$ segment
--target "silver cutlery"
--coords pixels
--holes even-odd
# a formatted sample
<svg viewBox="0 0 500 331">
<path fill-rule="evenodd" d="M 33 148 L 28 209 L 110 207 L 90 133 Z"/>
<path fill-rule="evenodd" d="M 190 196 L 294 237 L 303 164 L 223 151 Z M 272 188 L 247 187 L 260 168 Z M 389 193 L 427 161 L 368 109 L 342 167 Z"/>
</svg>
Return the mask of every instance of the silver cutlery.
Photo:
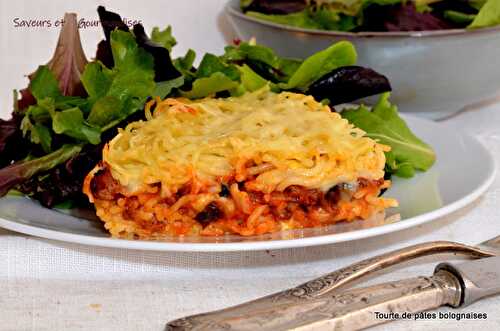
<svg viewBox="0 0 500 331">
<path fill-rule="evenodd" d="M 500 236 L 475 246 L 445 241 L 428 242 L 411 246 L 364 260 L 305 283 L 296 287 L 226 309 L 185 317 L 167 323 L 166 330 L 260 330 L 264 331 L 295 330 L 358 330 L 400 318 L 408 318 L 415 314 L 443 306 L 464 307 L 487 296 L 500 293 Z M 446 253 L 450 253 L 474 259 L 466 262 L 446 262 L 436 266 L 433 276 L 423 276 L 361 288 L 346 290 L 341 289 L 375 272 L 420 257 Z"/>
</svg>

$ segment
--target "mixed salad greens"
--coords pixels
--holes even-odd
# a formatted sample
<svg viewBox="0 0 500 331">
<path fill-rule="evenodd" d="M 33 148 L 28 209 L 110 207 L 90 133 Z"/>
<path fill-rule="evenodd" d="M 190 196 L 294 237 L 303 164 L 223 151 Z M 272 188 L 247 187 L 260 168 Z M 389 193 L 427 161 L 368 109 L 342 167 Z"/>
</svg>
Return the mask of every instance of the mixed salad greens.
<svg viewBox="0 0 500 331">
<path fill-rule="evenodd" d="M 473 29 L 500 25 L 500 1 L 496 0 L 240 0 L 241 8 L 247 15 L 257 18 L 280 24 L 309 29 L 316 29 L 351 32 L 372 31 L 380 32 L 391 31 L 418 31 L 463 28 Z"/>
<path fill-rule="evenodd" d="M 16 191 L 30 196 L 48 207 L 88 206 L 87 200 L 81 192 L 84 177 L 100 161 L 103 145 L 116 134 L 118 129 L 133 121 L 144 119 L 144 104 L 149 99 L 181 96 L 194 99 L 209 96 L 221 97 L 238 95 L 267 86 L 277 92 L 285 90 L 306 93 L 333 106 L 368 96 L 382 93 L 379 103 L 371 111 L 363 105 L 341 112 L 343 116 L 374 138 L 393 147 L 387 155 L 386 173 L 410 178 L 416 170 L 426 170 L 434 163 L 435 155 L 432 149 L 413 134 L 388 100 L 391 87 L 386 77 L 370 69 L 355 66 L 357 54 L 350 42 L 340 42 L 303 60 L 279 57 L 269 48 L 250 42 L 239 42 L 226 47 L 223 55 L 205 54 L 196 68 L 194 64 L 196 55 L 191 48 L 184 56 L 172 59 L 169 53 L 176 43 L 169 27 L 163 30 L 154 28 L 149 39 L 142 25 L 136 25 L 130 31 L 119 15 L 99 6 L 98 11 L 105 37 L 98 45 L 95 60 L 88 62 L 81 47 L 75 14 L 67 14 L 53 59 L 46 65 L 41 65 L 30 77 L 29 86 L 14 95 L 14 108 L 10 120 L 0 120 L 0 196 Z"/>
</svg>

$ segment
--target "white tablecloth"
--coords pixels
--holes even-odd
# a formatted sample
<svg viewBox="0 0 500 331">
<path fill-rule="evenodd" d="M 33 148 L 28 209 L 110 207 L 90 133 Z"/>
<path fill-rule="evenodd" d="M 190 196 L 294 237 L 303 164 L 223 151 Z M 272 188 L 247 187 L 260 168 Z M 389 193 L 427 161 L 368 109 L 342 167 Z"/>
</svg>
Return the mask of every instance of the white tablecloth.
<svg viewBox="0 0 500 331">
<path fill-rule="evenodd" d="M 311 248 L 239 253 L 168 253 L 133 251 L 91 247 L 45 240 L 14 233 L 0 229 L 0 330 L 162 330 L 166 321 L 183 316 L 233 305 L 293 286 L 363 258 L 411 244 L 432 240 L 451 240 L 474 244 L 500 233 L 500 180 L 496 179 L 492 187 L 482 198 L 460 211 L 431 223 L 396 233 L 353 242 Z M 186 3 L 201 9 L 188 16 L 188 5 L 177 4 L 180 15 L 171 10 L 165 12 L 165 21 L 173 23 L 179 41 L 195 39 L 190 31 L 182 31 L 182 26 L 206 27 L 206 35 L 212 36 L 213 45 L 205 40 L 198 50 L 203 51 L 221 49 L 223 41 L 215 28 L 211 28 L 224 1 L 193 1 L 179 2 Z M 465 312 L 483 312 L 489 314 L 486 321 L 427 320 L 414 322 L 401 321 L 378 326 L 375 330 L 448 330 L 480 328 L 484 330 L 500 330 L 500 297 L 493 297 L 461 310 Z M 500 103 L 467 112 L 445 121 L 450 125 L 479 137 L 495 155 L 500 166 Z M 2 105 L 9 105 L 5 100 L 5 90 L 23 86 L 16 63 L 27 69 L 47 54 L 26 54 L 20 40 L 12 44 L 14 36 L 29 36 L 27 32 L 8 28 L 2 29 L 1 72 L 8 72 L 12 80 L 2 82 Z M 370 282 L 431 274 L 437 260 L 431 259 L 401 268 L 390 274 L 385 274 Z M 13 17 L 31 14 L 29 1 L 17 1 L 8 5 L 2 1 L 1 10 L 2 24 L 10 24 Z M 58 0 L 44 6 L 37 1 L 37 15 L 53 15 L 68 8 L 68 2 Z M 126 10 L 130 14 L 142 12 L 137 3 L 129 3 Z M 75 10 L 88 10 L 94 6 L 89 1 L 80 3 Z M 159 6 L 159 1 L 151 1 L 149 11 Z M 118 1 L 105 1 L 115 8 L 119 8 Z M 82 38 L 91 39 L 89 31 Z M 4 109 L 0 115 L 4 116 L 8 113 Z"/>
</svg>

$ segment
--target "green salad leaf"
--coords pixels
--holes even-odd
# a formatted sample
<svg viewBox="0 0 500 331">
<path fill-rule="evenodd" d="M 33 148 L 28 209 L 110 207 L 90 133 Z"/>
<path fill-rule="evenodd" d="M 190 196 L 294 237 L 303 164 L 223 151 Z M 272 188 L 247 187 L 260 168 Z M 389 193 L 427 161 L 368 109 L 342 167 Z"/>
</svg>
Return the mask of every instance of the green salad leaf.
<svg viewBox="0 0 500 331">
<path fill-rule="evenodd" d="M 233 65 L 225 64 L 218 56 L 208 53 L 203 57 L 199 66 L 196 73 L 198 78 L 210 77 L 213 74 L 217 72 L 223 73 L 226 76 L 232 80 L 238 80 L 240 77 L 238 69 Z"/>
<path fill-rule="evenodd" d="M 488 0 L 469 0 L 468 3 L 471 7 L 479 11 L 484 5 Z"/>
<path fill-rule="evenodd" d="M 154 91 L 153 92 L 153 96 L 157 96 L 163 99 L 164 98 L 171 93 L 173 89 L 181 87 L 184 83 L 184 76 L 179 76 L 179 77 L 166 81 L 156 83 L 156 86 Z"/>
<path fill-rule="evenodd" d="M 472 29 L 488 27 L 498 25 L 500 24 L 500 1 L 496 0 L 487 0 L 485 4 L 483 5 L 473 21 L 468 27 Z"/>
<path fill-rule="evenodd" d="M 100 97 L 94 104 L 91 111 L 87 119 L 90 124 L 97 127 L 106 127 L 110 123 L 120 119 L 120 113 L 121 103 L 119 99 L 111 95 Z"/>
<path fill-rule="evenodd" d="M 63 135 L 71 138 L 80 143 L 100 144 L 100 134 L 143 107 L 144 101 L 157 90 L 164 95 L 183 83 L 179 81 L 154 83 L 154 65 L 152 56 L 139 46 L 130 32 L 116 30 L 111 33 L 111 49 L 115 65 L 113 69 L 107 69 L 99 60 L 87 64 L 81 76 L 81 82 L 88 95 L 86 99 L 75 96 L 65 96 L 61 93 L 57 79 L 51 70 L 46 66 L 40 66 L 35 73 L 30 85 L 30 90 L 37 102 L 26 110 L 22 124 L 23 136 L 29 136 L 31 143 L 39 144 L 46 153 L 52 150 L 53 135 Z"/>
<path fill-rule="evenodd" d="M 52 115 L 52 128 L 55 133 L 60 134 L 64 134 L 84 142 L 88 142 L 95 145 L 100 143 L 100 130 L 87 124 L 84 119 L 83 112 L 78 108 L 72 108 L 61 111 L 55 111 Z"/>
<path fill-rule="evenodd" d="M 450 10 L 446 10 L 448 11 L 444 11 L 444 17 L 450 21 L 461 24 L 468 24 L 472 22 L 475 18 L 478 15 L 474 14 L 466 14 L 458 11 Z"/>
<path fill-rule="evenodd" d="M 201 98 L 221 92 L 226 91 L 237 89 L 240 84 L 238 81 L 234 81 L 223 73 L 219 72 L 214 72 L 211 76 L 207 77 L 203 77 L 195 80 L 190 91 L 181 91 L 181 95 L 188 98 L 192 99 L 196 99 Z"/>
<path fill-rule="evenodd" d="M 268 84 L 270 82 L 263 78 L 254 71 L 246 64 L 237 68 L 240 70 L 241 75 L 241 79 L 243 87 L 248 91 L 254 91 L 259 89 L 263 87 Z"/>
<path fill-rule="evenodd" d="M 91 100 L 94 102 L 101 97 L 105 96 L 110 87 L 113 80 L 113 74 L 112 70 L 108 69 L 101 62 L 97 61 L 87 64 L 81 78 L 82 83 Z"/>
<path fill-rule="evenodd" d="M 170 26 L 166 26 L 168 27 L 161 31 L 158 27 L 154 27 L 151 34 L 151 40 L 157 43 L 165 48 L 166 48 L 170 53 L 172 49 L 177 43 L 176 39 L 172 36 L 172 27 Z"/>
<path fill-rule="evenodd" d="M 314 19 L 310 17 L 307 9 L 299 12 L 283 15 L 265 14 L 257 12 L 251 11 L 246 12 L 246 15 L 259 19 L 282 25 L 287 25 L 301 28 L 310 29 L 321 29 L 321 25 L 317 23 Z"/>
<path fill-rule="evenodd" d="M 257 45 L 250 42 L 242 42 L 237 46 L 229 46 L 225 47 L 225 52 L 220 59 L 226 63 L 232 63 L 241 65 L 241 63 L 247 64 L 252 70 L 257 72 L 264 78 L 276 83 L 279 82 L 287 82 L 303 61 L 296 59 L 279 57 L 271 48 L 261 45 Z"/>
<path fill-rule="evenodd" d="M 353 30 L 360 25 L 361 21 L 362 20 L 355 16 L 346 15 L 338 11 L 323 7 L 321 7 L 316 10 L 310 11 L 309 15 L 319 26 L 319 28 L 326 30 L 349 31 Z"/>
<path fill-rule="evenodd" d="M 366 132 L 367 136 L 391 147 L 391 151 L 386 155 L 387 159 L 387 171 L 403 177 L 411 177 L 416 170 L 426 171 L 434 164 L 436 157 L 435 153 L 431 147 L 416 136 L 410 129 L 402 118 L 398 114 L 397 107 L 389 102 L 390 93 L 384 93 L 371 112 L 366 106 L 361 106 L 355 109 L 351 109 L 344 111 L 341 115 L 351 123 Z"/>
<path fill-rule="evenodd" d="M 246 15 L 263 20 L 278 24 L 307 29 L 318 29 L 340 31 L 352 31 L 361 25 L 363 21 L 363 15 L 362 10 L 371 5 L 391 5 L 404 3 L 404 0 L 331 0 L 329 1 L 321 1 L 321 3 L 310 3 L 307 8 L 300 11 L 286 14 L 266 14 L 251 10 L 246 11 Z M 242 3 L 243 9 L 249 6 Z"/>
<path fill-rule="evenodd" d="M 154 82 L 154 66 L 153 57 L 137 45 L 133 35 L 129 32 L 116 30 L 111 33 L 111 46 L 115 67 L 111 70 L 107 68 L 100 62 L 94 62 L 87 65 L 82 75 L 82 82 L 89 95 L 89 101 L 92 105 L 90 112 L 87 119 L 89 123 L 99 127 L 104 131 L 120 122 L 141 108 L 148 97 L 153 95 L 158 85 Z M 89 128 L 83 127 L 86 131 Z"/>
<path fill-rule="evenodd" d="M 285 89 L 290 89 L 297 88 L 301 90 L 306 90 L 309 85 L 317 79 L 339 67 L 353 65 L 357 62 L 357 53 L 352 43 L 345 41 L 341 41 L 336 43 L 324 50 L 316 53 L 304 60 L 294 73 L 286 84 L 281 84 L 281 87 Z"/>
<path fill-rule="evenodd" d="M 51 150 L 52 138 L 50 130 L 45 126 L 42 124 L 35 124 L 31 130 L 31 141 L 36 144 L 40 144 L 45 153 L 50 153 Z"/>
<path fill-rule="evenodd" d="M 60 91 L 58 82 L 55 76 L 47 66 L 43 65 L 44 66 L 39 66 L 30 84 L 30 91 L 37 101 L 39 101 L 47 97 L 50 97 L 54 99 L 62 95 L 61 91 Z"/>
</svg>

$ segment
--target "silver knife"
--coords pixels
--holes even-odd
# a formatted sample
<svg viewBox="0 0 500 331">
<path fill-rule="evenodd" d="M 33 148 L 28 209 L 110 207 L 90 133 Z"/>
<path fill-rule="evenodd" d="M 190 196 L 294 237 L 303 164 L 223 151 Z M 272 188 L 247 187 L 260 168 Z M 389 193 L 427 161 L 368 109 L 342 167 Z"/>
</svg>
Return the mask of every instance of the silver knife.
<svg viewBox="0 0 500 331">
<path fill-rule="evenodd" d="M 416 313 L 433 309 L 443 306 L 464 307 L 484 297 L 500 293 L 500 236 L 476 246 L 471 246 L 452 242 L 442 241 L 419 244 L 364 260 L 293 288 L 236 306 L 216 311 L 182 318 L 167 323 L 165 331 L 184 330 L 259 330 L 266 331 L 295 330 L 299 331 L 320 330 L 358 330 Z M 419 277 L 349 290 L 338 289 L 374 272 L 415 258 L 442 253 L 453 253 L 477 260 L 458 263 L 442 263 L 437 266 L 432 277 Z"/>
</svg>

